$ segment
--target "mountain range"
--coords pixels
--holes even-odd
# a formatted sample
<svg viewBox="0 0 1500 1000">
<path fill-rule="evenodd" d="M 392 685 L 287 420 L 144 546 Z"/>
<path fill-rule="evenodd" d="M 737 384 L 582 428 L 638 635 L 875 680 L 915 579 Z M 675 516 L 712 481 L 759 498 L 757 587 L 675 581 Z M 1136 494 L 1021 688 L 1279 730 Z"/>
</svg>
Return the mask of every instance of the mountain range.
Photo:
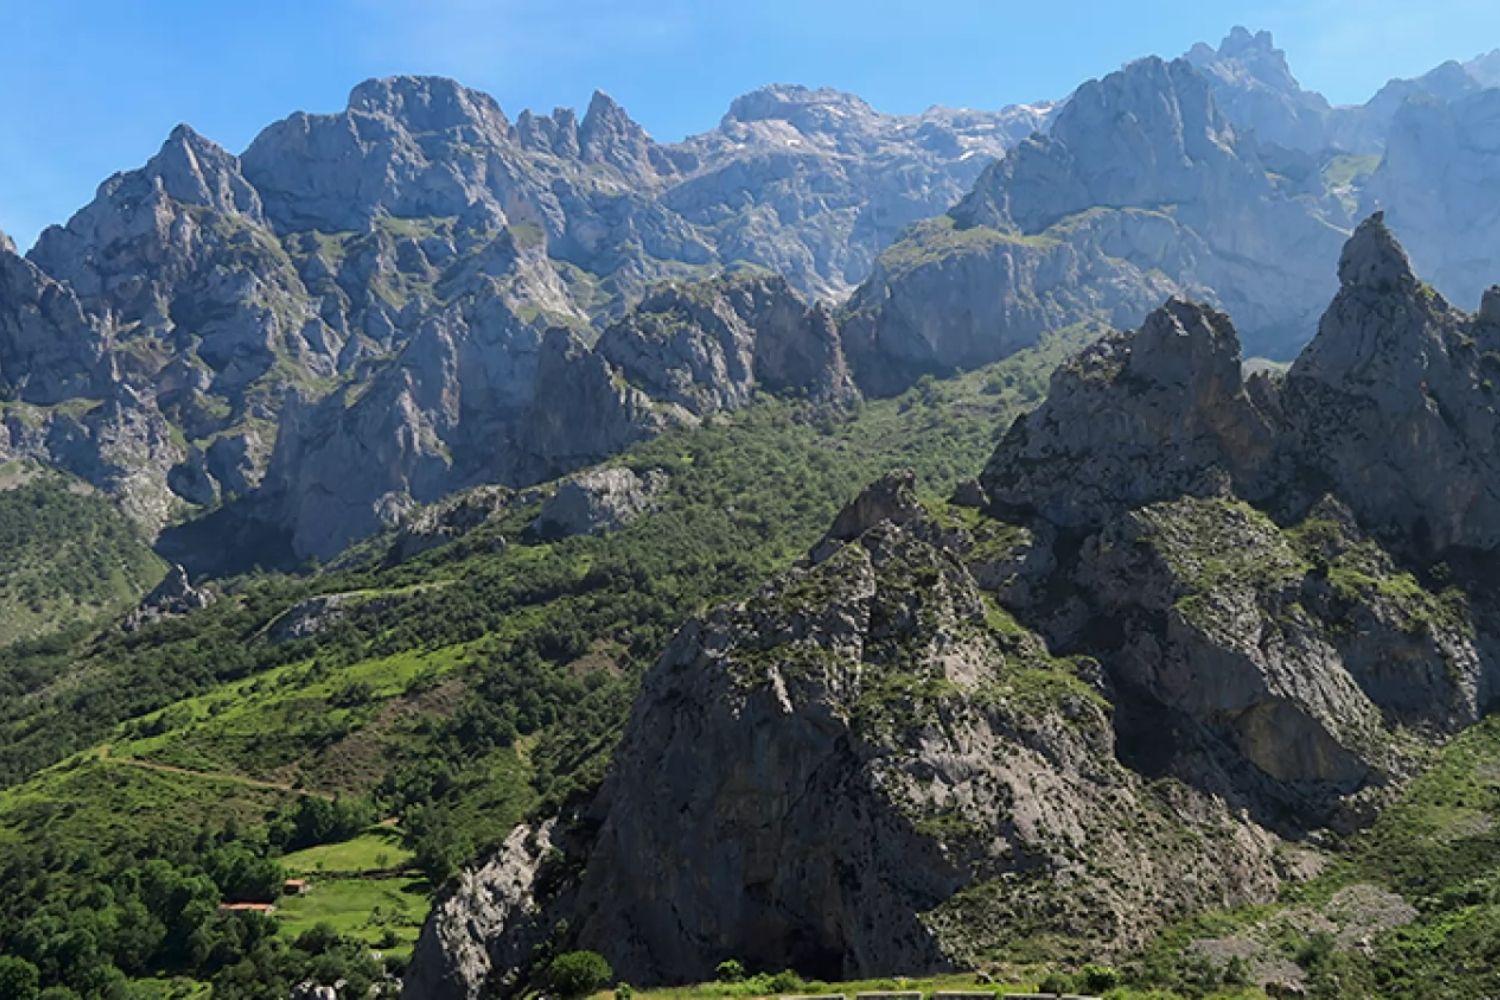
<svg viewBox="0 0 1500 1000">
<path fill-rule="evenodd" d="M 443 78 L 402 76 L 359 83 L 342 112 L 289 115 L 236 155 L 181 125 L 143 167 L 106 179 L 94 200 L 24 253 L 0 243 L 0 748 L 0 988 L 29 1000 L 458 998 L 682 987 L 721 997 L 882 990 L 975 988 L 1139 999 L 1500 995 L 1500 726 L 1491 716 L 1500 686 L 1500 469 L 1492 455 L 1500 423 L 1500 52 L 1388 84 L 1362 106 L 1337 106 L 1300 86 L 1269 35 L 1236 28 L 1219 46 L 1133 61 L 1054 100 L 995 110 L 884 115 L 850 94 L 777 85 L 737 98 L 715 130 L 659 144 L 603 93 L 583 112 L 507 115 L 493 98 Z"/>
<path fill-rule="evenodd" d="M 736 99 L 717 129 L 675 144 L 658 144 L 603 93 L 585 111 L 508 117 L 492 98 L 444 79 L 401 77 L 359 84 L 340 114 L 295 114 L 266 128 L 239 157 L 181 125 L 143 168 L 116 175 L 65 225 L 48 228 L 24 258 L 0 249 L 0 376 L 6 397 L 1 453 L 59 465 L 111 495 L 169 555 L 199 572 L 329 557 L 420 504 L 481 481 L 525 486 L 601 459 L 643 436 L 735 406 L 753 387 L 846 400 L 844 368 L 864 395 L 897 393 L 924 374 L 945 374 L 991 362 L 1037 341 L 1042 331 L 1083 324 L 1131 326 L 1170 293 L 1213 301 L 1235 314 L 1250 353 L 1287 358 L 1306 340 L 1331 287 L 1320 268 L 1362 212 L 1384 207 L 1439 290 L 1472 302 L 1486 274 L 1494 169 L 1485 59 L 1390 84 L 1363 107 L 1337 108 L 1297 84 L 1269 36 L 1236 29 L 1217 50 L 1199 45 L 1177 62 L 1143 58 L 1054 102 L 983 112 L 932 109 L 918 116 L 886 116 L 846 93 L 776 85 Z M 811 307 L 824 302 L 829 316 L 778 330 L 767 346 L 745 309 L 791 317 Z M 786 371 L 756 371 L 773 356 L 798 358 Z"/>
</svg>

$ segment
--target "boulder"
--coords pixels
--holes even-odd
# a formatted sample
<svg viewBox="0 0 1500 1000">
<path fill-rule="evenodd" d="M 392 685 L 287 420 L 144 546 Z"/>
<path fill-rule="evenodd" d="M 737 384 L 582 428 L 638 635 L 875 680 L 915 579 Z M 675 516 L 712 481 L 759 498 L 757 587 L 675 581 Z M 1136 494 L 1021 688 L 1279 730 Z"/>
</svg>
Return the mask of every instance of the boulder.
<svg viewBox="0 0 1500 1000">
<path fill-rule="evenodd" d="M 621 528 L 654 508 L 657 496 L 666 486 L 666 476 L 659 472 L 649 472 L 642 477 L 624 466 L 591 470 L 565 480 L 545 503 L 530 529 L 539 538 L 558 539 L 575 535 L 600 534 Z"/>
</svg>

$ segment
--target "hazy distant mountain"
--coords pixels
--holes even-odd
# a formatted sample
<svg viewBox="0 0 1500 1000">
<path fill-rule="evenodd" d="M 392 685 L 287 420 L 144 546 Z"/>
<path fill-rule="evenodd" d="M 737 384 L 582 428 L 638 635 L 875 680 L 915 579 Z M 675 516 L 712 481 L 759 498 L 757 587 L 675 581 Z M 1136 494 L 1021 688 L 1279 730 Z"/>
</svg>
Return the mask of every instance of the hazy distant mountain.
<svg viewBox="0 0 1500 1000">
<path fill-rule="evenodd" d="M 874 392 L 900 388 L 925 372 L 945 372 L 994 360 L 1035 342 L 1045 332 L 1085 322 L 1132 326 L 1170 294 L 1186 294 L 1220 303 L 1238 318 L 1249 348 L 1258 353 L 1292 353 L 1309 335 L 1333 279 L 1315 261 L 1333 256 L 1341 239 L 1341 210 L 1324 195 L 1315 163 L 1304 156 L 1296 175 L 1271 170 L 1252 134 L 1242 135 L 1218 109 L 1209 80 L 1184 59 L 1167 63 L 1153 57 L 1081 87 L 1059 113 L 1049 134 L 1027 140 L 980 178 L 971 194 L 943 218 L 917 228 L 883 255 L 874 276 L 851 300 L 845 340 L 861 384 Z"/>
<path fill-rule="evenodd" d="M 1500 199 L 1495 196 L 1500 173 L 1500 89 L 1476 91 L 1454 101 L 1423 99 L 1406 101 L 1395 116 L 1384 158 L 1364 190 L 1367 209 L 1383 209 L 1389 222 L 1400 233 L 1418 268 L 1441 292 L 1465 308 L 1474 308 L 1485 291 L 1500 278 Z"/>
<path fill-rule="evenodd" d="M 1304 90 L 1292 74 L 1283 51 L 1276 48 L 1270 32 L 1253 33 L 1236 26 L 1216 49 L 1199 42 L 1184 56 L 1209 78 L 1221 110 L 1238 128 L 1253 130 L 1260 140 L 1318 155 L 1333 151 L 1376 155 L 1382 151 L 1395 114 L 1408 98 L 1428 96 L 1450 101 L 1499 82 L 1500 55 L 1493 53 L 1462 65 L 1451 60 L 1414 79 L 1392 79 L 1363 105 L 1333 106 L 1318 92 Z"/>
</svg>

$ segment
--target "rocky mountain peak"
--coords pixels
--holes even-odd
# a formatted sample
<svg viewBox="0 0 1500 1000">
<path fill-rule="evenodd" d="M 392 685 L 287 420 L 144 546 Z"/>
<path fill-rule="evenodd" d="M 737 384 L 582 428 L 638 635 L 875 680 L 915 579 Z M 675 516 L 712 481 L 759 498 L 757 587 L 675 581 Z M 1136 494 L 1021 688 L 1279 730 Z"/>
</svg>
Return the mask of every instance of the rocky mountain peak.
<svg viewBox="0 0 1500 1000">
<path fill-rule="evenodd" d="M 1126 365 L 1128 374 L 1146 383 L 1189 390 L 1206 382 L 1230 389 L 1239 381 L 1241 351 L 1238 336 L 1226 315 L 1204 305 L 1179 297 L 1174 297 L 1148 317 L 1133 341 Z"/>
<path fill-rule="evenodd" d="M 595 90 L 577 132 L 579 154 L 585 162 L 610 164 L 630 175 L 643 178 L 662 171 L 667 167 L 666 158 L 660 154 L 650 136 L 614 99 L 602 91 Z"/>
<path fill-rule="evenodd" d="M 540 115 L 526 109 L 518 116 L 515 125 L 517 135 L 524 148 L 545 152 L 561 157 L 574 158 L 579 157 L 578 122 L 574 109 L 558 107 L 549 115 Z"/>
<path fill-rule="evenodd" d="M 915 474 L 909 470 L 898 470 L 887 474 L 867 487 L 843 508 L 824 537 L 811 551 L 810 558 L 813 563 L 822 563 L 844 543 L 857 538 L 881 524 L 903 526 L 922 520 L 926 515 L 917 497 Z"/>
<path fill-rule="evenodd" d="M 1275 47 L 1272 34 L 1265 30 L 1252 32 L 1242 25 L 1235 25 L 1221 43 L 1218 51 L 1220 55 L 1232 58 L 1241 58 L 1247 55 L 1273 57 L 1284 63 L 1284 53 Z"/>
<path fill-rule="evenodd" d="M 1263 30 L 1253 33 L 1242 26 L 1235 26 L 1222 41 L 1216 50 L 1204 43 L 1196 44 L 1185 57 L 1198 68 L 1244 83 L 1252 82 L 1284 92 L 1301 92 L 1300 87 L 1290 69 L 1284 51 L 1276 47 L 1271 32 Z"/>
<path fill-rule="evenodd" d="M 636 131 L 644 134 L 644 130 L 631 118 L 626 110 L 612 97 L 604 91 L 595 89 L 592 94 L 581 125 L 581 133 L 590 134 L 611 131 L 631 132 Z"/>
<path fill-rule="evenodd" d="M 1065 217 L 1095 206 L 1153 205 L 1202 201 L 1210 189 L 1256 187 L 1253 174 L 1239 159 L 1234 130 L 1216 108 L 1207 80 L 1186 60 L 1167 61 L 1154 57 L 1134 61 L 1119 71 L 1081 86 L 1054 120 L 1050 134 L 1022 141 L 1004 160 L 988 169 L 952 214 L 962 226 L 1018 227 L 1025 233 L 1040 232 Z"/>
<path fill-rule="evenodd" d="M 1339 260 L 1338 273 L 1341 286 L 1346 290 L 1366 290 L 1379 294 L 1395 291 L 1413 291 L 1417 281 L 1406 253 L 1385 222 L 1384 212 L 1376 212 L 1358 226 L 1346 244 Z"/>
<path fill-rule="evenodd" d="M 1169 61 L 1153 56 L 1131 62 L 1121 70 L 1082 85 L 1058 116 L 1052 134 L 1067 142 L 1085 141 L 1089 131 L 1106 122 L 1106 116 L 1128 114 L 1138 119 L 1141 134 L 1159 140 L 1170 140 L 1191 157 L 1201 152 L 1204 142 L 1217 142 L 1232 129 L 1213 103 L 1207 81 L 1186 59 Z"/>
<path fill-rule="evenodd" d="M 1102 524 L 1118 511 L 1168 497 L 1221 495 L 1238 480 L 1250 487 L 1274 442 L 1270 423 L 1247 392 L 1242 378 L 1238 338 L 1227 316 L 1203 304 L 1174 298 L 1150 315 L 1136 332 L 1110 335 L 1090 347 L 1054 374 L 1046 402 L 1031 414 L 1017 419 L 1000 443 L 980 481 L 998 509 L 1036 512 L 1055 524 L 1071 527 Z"/>
<path fill-rule="evenodd" d="M 493 133 L 505 134 L 509 129 L 509 123 L 498 103 L 490 95 L 463 86 L 452 79 L 436 76 L 401 75 L 364 81 L 353 88 L 348 101 L 348 111 L 396 118 L 412 133 L 429 133 L 477 126 Z"/>
<path fill-rule="evenodd" d="M 1300 409 L 1308 420 L 1343 411 L 1345 405 L 1323 397 L 1325 389 L 1340 393 L 1342 397 L 1364 399 L 1386 414 L 1424 409 L 1432 395 L 1460 387 L 1447 385 L 1456 366 L 1471 367 L 1449 351 L 1450 334 L 1467 320 L 1415 276 L 1406 252 L 1384 220 L 1384 213 L 1376 212 L 1361 224 L 1346 244 L 1339 262 L 1340 290 L 1322 318 L 1318 331 L 1289 371 L 1289 385 L 1308 398 Z M 1452 417 L 1472 407 L 1455 400 Z"/>
<path fill-rule="evenodd" d="M 734 99 L 724 119 L 726 125 L 732 122 L 746 123 L 769 120 L 785 120 L 805 130 L 826 128 L 842 117 L 874 114 L 873 109 L 864 101 L 856 96 L 830 88 L 813 88 L 790 84 L 772 84 Z"/>
<path fill-rule="evenodd" d="M 1254 132 L 1260 142 L 1316 155 L 1330 145 L 1330 106 L 1321 94 L 1303 89 L 1293 75 L 1282 50 L 1277 48 L 1269 31 L 1252 32 L 1236 26 L 1217 48 L 1199 42 L 1184 56 L 1208 79 L 1220 111 L 1243 132 Z"/>
<path fill-rule="evenodd" d="M 1500 48 L 1486 52 L 1463 64 L 1464 68 L 1469 75 L 1486 87 L 1500 86 Z"/>
<path fill-rule="evenodd" d="M 0 229 L 0 253 L 17 253 L 17 248 L 10 236 Z"/>
<path fill-rule="evenodd" d="M 1490 287 L 1485 291 L 1478 316 L 1479 322 L 1484 326 L 1493 328 L 1500 327 L 1500 285 Z"/>
<path fill-rule="evenodd" d="M 1479 81 L 1460 63 L 1455 60 L 1447 60 L 1425 74 L 1420 79 L 1427 89 L 1436 94 L 1450 99 L 1473 92 L 1477 87 Z"/>
<path fill-rule="evenodd" d="M 158 152 L 142 169 L 143 174 L 155 181 L 168 196 L 181 203 L 209 207 L 221 212 L 242 215 L 257 223 L 264 222 L 259 195 L 241 173 L 238 158 L 183 123 L 174 128 Z"/>
</svg>

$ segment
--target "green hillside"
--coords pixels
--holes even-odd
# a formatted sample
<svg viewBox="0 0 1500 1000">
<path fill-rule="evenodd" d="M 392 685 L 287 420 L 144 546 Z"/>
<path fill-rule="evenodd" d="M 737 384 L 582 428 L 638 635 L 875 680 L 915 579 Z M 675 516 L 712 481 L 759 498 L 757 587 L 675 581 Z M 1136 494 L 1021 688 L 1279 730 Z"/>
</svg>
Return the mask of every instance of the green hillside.
<svg viewBox="0 0 1500 1000">
<path fill-rule="evenodd" d="M 910 466 L 933 496 L 977 473 L 1011 417 L 1043 396 L 1046 372 L 1086 335 L 1079 330 L 1002 364 L 839 414 L 773 400 L 642 445 L 619 459 L 636 470 L 665 472 L 669 483 L 656 510 L 615 534 L 542 543 L 525 533 L 536 508 L 516 509 L 450 545 L 388 567 L 378 539 L 353 566 L 303 577 L 259 575 L 224 582 L 224 597 L 207 609 L 125 634 L 108 630 L 80 644 L 59 642 L 0 653 L 0 869 L 0 951 L 15 951 L 85 996 L 108 976 L 182 975 L 215 982 L 218 997 L 265 996 L 313 962 L 347 961 L 345 972 L 374 975 L 357 948 L 376 948 L 398 969 L 427 910 L 427 894 L 475 852 L 498 843 L 517 820 L 598 782 L 628 710 L 637 678 L 684 620 L 708 605 L 747 593 L 814 544 L 844 501 L 885 470 Z M 120 919 L 107 908 L 82 927 L 77 900 L 108 886 L 120 911 L 155 905 L 143 890 L 142 865 L 168 865 L 206 901 L 273 900 L 271 916 L 220 914 L 201 904 L 145 944 L 116 941 Z M 278 642 L 270 624 L 312 594 L 355 593 L 375 611 L 354 612 L 315 636 Z M 83 967 L 65 957 L 74 932 L 91 935 L 96 947 Z M 277 899 L 279 879 L 303 875 L 313 883 L 305 897 Z"/>
<path fill-rule="evenodd" d="M 436 886 L 520 821 L 594 785 L 603 772 L 641 674 L 681 622 L 710 604 L 746 594 L 816 541 L 843 502 L 886 469 L 911 466 L 931 497 L 978 470 L 1011 417 L 1041 397 L 1047 371 L 1077 337 L 951 381 L 925 381 L 903 395 L 839 416 L 776 400 L 640 446 L 619 459 L 639 471 L 665 471 L 669 482 L 658 509 L 614 534 L 540 543 L 525 532 L 537 507 L 518 507 L 457 541 L 402 564 L 386 565 L 387 540 L 373 539 L 341 568 L 302 576 L 260 574 L 223 582 L 224 597 L 209 608 L 127 634 L 111 628 L 0 649 L 0 951 L 36 966 L 57 997 L 201 997 L 210 983 L 219 1000 L 280 996 L 313 971 L 372 985 L 407 961 Z M 1492 721 L 1463 736 L 1328 868 L 1275 905 L 1204 916 L 1174 928 L 1148 953 L 1087 977 L 1022 965 L 1005 970 L 1010 982 L 1078 988 L 1119 981 L 1110 997 L 1257 997 L 1240 983 L 1256 962 L 1284 972 L 1321 998 L 1406 996 L 1436 982 L 1443 997 L 1482 998 L 1500 990 L 1489 955 L 1500 955 L 1500 895 L 1492 884 L 1500 804 L 1500 731 Z M 271 625 L 311 595 L 355 593 L 365 606 L 310 637 L 280 641 Z M 59 478 L 12 468 L 9 504 L 33 497 L 48 525 L 76 494 Z M 835 992 L 835 985 L 766 979 L 672 990 L 662 996 L 750 996 L 760 989 Z M 272 903 L 272 913 L 219 912 L 221 903 Z M 306 894 L 282 896 L 285 878 L 306 879 Z M 50 564 L 20 540 L 38 579 Z"/>
<path fill-rule="evenodd" d="M 116 613 L 133 604 L 162 578 L 165 568 L 133 526 L 106 498 L 76 479 L 28 462 L 0 463 L 0 551 L 6 554 L 0 562 L 0 646 Z"/>
</svg>

